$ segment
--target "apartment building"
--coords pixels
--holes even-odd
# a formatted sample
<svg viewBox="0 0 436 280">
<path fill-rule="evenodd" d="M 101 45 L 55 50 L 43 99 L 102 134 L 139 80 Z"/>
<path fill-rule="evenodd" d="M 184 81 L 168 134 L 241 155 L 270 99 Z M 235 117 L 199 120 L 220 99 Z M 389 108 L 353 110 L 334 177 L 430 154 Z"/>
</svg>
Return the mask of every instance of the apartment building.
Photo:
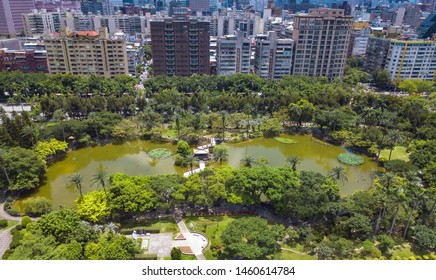
<svg viewBox="0 0 436 280">
<path fill-rule="evenodd" d="M 368 42 L 365 54 L 364 70 L 374 75 L 377 71 L 385 69 L 386 64 L 386 60 L 389 49 L 390 43 L 389 39 L 371 36 L 368 38 Z"/>
<path fill-rule="evenodd" d="M 34 50 L 16 50 L 0 49 L 0 71 L 20 71 L 25 73 L 34 72 L 38 72 L 49 73 L 48 69 L 46 51 Z"/>
<path fill-rule="evenodd" d="M 22 13 L 27 13 L 31 11 L 35 8 L 34 4 L 34 0 L 1 0 L 0 7 L 0 34 L 21 34 L 24 30 L 24 26 L 22 18 Z"/>
<path fill-rule="evenodd" d="M 417 79 L 416 78 L 427 80 L 436 80 L 436 41 L 415 41 L 395 40 L 391 40 L 386 61 L 386 69 L 391 75 L 391 80 Z"/>
<path fill-rule="evenodd" d="M 59 32 L 60 24 L 60 18 L 61 16 L 59 12 L 47 12 L 44 10 L 34 10 L 33 12 L 24 14 L 22 15 L 23 19 L 25 35 L 29 37 L 57 32 Z"/>
<path fill-rule="evenodd" d="M 332 9 L 320 8 L 318 9 L 309 9 L 309 13 L 305 14 L 296 14 L 294 18 L 294 26 L 292 38 L 295 44 L 295 51 L 293 69 L 293 75 L 324 76 L 328 77 L 330 80 L 343 77 L 347 52 L 350 39 L 350 35 L 354 17 L 345 15 L 343 9 Z"/>
<path fill-rule="evenodd" d="M 255 51 L 254 71 L 259 76 L 266 79 L 281 79 L 283 76 L 291 74 L 292 66 L 293 46 L 295 42 L 291 39 L 278 39 L 277 32 L 271 31 L 266 35 L 258 35 L 255 39 L 256 44 Z"/>
<path fill-rule="evenodd" d="M 235 35 L 227 35 L 218 38 L 217 43 L 217 53 L 216 57 L 217 65 L 217 74 L 222 75 L 230 75 L 238 73 L 246 74 L 250 73 L 250 65 L 251 45 L 251 41 L 243 37 L 242 31 L 238 31 Z"/>
<path fill-rule="evenodd" d="M 154 75 L 167 75 L 171 76 L 176 75 L 187 76 L 193 74 L 209 74 L 210 70 L 209 55 L 209 41 L 210 35 L 209 26 L 209 22 L 190 18 L 186 16 L 179 16 L 173 19 L 169 18 L 150 21 L 152 50 L 153 64 Z"/>
<path fill-rule="evenodd" d="M 50 74 L 63 73 L 70 73 L 84 75 L 88 75 L 92 74 L 109 78 L 122 74 L 128 74 L 128 66 L 125 41 L 121 39 L 111 39 L 106 28 L 102 27 L 99 32 L 91 31 L 83 31 L 71 32 L 66 28 L 61 28 L 60 34 L 55 34 L 45 40 Z"/>
</svg>

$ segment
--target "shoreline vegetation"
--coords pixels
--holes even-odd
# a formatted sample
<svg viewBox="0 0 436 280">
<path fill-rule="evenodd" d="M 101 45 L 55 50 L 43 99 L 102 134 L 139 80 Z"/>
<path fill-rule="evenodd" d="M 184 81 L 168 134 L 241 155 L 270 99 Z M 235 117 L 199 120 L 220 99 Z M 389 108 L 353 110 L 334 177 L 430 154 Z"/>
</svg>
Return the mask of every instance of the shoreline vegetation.
<svg viewBox="0 0 436 280">
<path fill-rule="evenodd" d="M 291 155 L 288 166 L 273 168 L 254 158 L 245 158 L 240 169 L 223 166 L 210 168 L 186 178 L 176 175 L 130 176 L 120 173 L 108 174 L 102 167 L 93 176 L 94 191 L 82 195 L 83 177 L 72 173 L 69 184 L 79 195 L 76 201 L 77 210 L 64 208 L 50 211 L 50 202 L 39 199 L 27 201 L 28 214 L 42 217 L 26 226 L 18 225 L 11 231 L 14 240 L 4 258 L 15 259 L 133 259 L 139 252 L 137 246 L 114 229 L 114 225 L 140 218 L 150 219 L 179 210 L 191 216 L 214 214 L 206 219 L 228 215 L 234 207 L 267 207 L 263 215 L 276 214 L 293 223 L 270 223 L 247 216 L 222 223 L 205 223 L 204 231 L 214 243 L 206 254 L 209 259 L 278 259 L 302 252 L 319 259 L 433 259 L 436 248 L 436 195 L 434 191 L 436 143 L 435 83 L 411 79 L 408 83 L 426 83 L 426 96 L 420 92 L 404 96 L 378 94 L 362 84 L 371 78 L 367 73 L 349 65 L 344 78 L 330 81 L 325 78 L 297 77 L 288 76 L 279 81 L 265 81 L 254 75 L 170 77 L 156 77 L 144 82 L 144 91 L 134 90 L 137 79 L 125 76 L 109 79 L 70 75 L 49 75 L 0 72 L 0 99 L 19 109 L 24 102 L 32 105 L 32 111 L 8 114 L 0 108 L 0 138 L 3 144 L 0 148 L 0 189 L 12 197 L 22 197 L 39 187 L 49 164 L 64 157 L 67 150 L 107 143 L 120 143 L 136 138 L 200 145 L 206 142 L 205 135 L 223 139 L 229 143 L 267 136 L 283 143 L 280 134 L 310 134 L 325 145 L 341 145 L 357 154 L 368 155 L 387 170 L 382 174 L 374 174 L 371 180 L 371 189 L 342 197 L 338 187 L 349 179 L 341 163 L 331 167 L 327 175 L 298 169 L 299 158 Z M 242 228 L 254 225 L 253 231 L 260 230 L 268 244 L 283 243 L 288 250 L 268 250 L 252 235 L 249 241 L 260 250 L 236 251 Z M 182 165 L 193 169 L 197 164 L 189 149 L 177 145 L 176 154 Z M 229 159 L 224 148 L 214 160 L 220 163 Z M 75 232 L 63 232 L 55 225 L 65 223 L 61 228 L 77 228 Z M 119 254 L 115 256 L 105 248 L 115 246 Z M 354 165 L 360 163 L 359 157 L 348 162 Z M 4 207 L 11 211 L 11 198 Z M 224 205 L 231 208 L 213 211 Z M 293 139 L 285 137 L 287 144 Z"/>
</svg>

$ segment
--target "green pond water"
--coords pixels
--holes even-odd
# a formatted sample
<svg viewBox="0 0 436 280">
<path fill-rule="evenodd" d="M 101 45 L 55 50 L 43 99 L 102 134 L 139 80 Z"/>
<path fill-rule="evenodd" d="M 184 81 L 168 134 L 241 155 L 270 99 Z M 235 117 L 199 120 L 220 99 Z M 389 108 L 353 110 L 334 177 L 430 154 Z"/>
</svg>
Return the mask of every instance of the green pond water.
<svg viewBox="0 0 436 280">
<path fill-rule="evenodd" d="M 190 168 L 182 168 L 174 166 L 174 161 L 173 157 L 161 160 L 153 160 L 146 153 L 155 148 L 167 148 L 175 152 L 175 146 L 169 143 L 155 143 L 148 141 L 137 140 L 117 145 L 109 144 L 102 146 L 89 147 L 69 152 L 65 159 L 49 167 L 43 185 L 32 196 L 43 196 L 53 200 L 54 210 L 60 206 L 73 206 L 78 194 L 77 190 L 66 188 L 69 177 L 72 173 L 79 172 L 84 178 L 83 191 L 85 193 L 96 189 L 90 182 L 100 163 L 107 169 L 108 173 L 121 172 L 131 175 L 145 175 L 166 174 L 187 172 Z M 371 183 L 370 172 L 380 170 L 375 163 L 366 157 L 363 165 L 356 167 L 343 165 L 337 161 L 338 154 L 345 152 L 344 148 L 323 143 L 310 136 L 283 136 L 299 142 L 294 144 L 283 144 L 272 139 L 260 138 L 237 144 L 227 144 L 230 157 L 227 164 L 233 167 L 239 167 L 241 159 L 247 156 L 258 158 L 265 158 L 269 160 L 269 165 L 275 167 L 286 165 L 286 158 L 292 155 L 296 155 L 302 158 L 302 162 L 297 166 L 299 170 L 311 170 L 326 174 L 328 170 L 335 166 L 340 165 L 344 167 L 348 175 L 348 181 L 343 185 L 339 183 L 343 195 L 351 194 L 358 190 L 368 189 Z"/>
</svg>

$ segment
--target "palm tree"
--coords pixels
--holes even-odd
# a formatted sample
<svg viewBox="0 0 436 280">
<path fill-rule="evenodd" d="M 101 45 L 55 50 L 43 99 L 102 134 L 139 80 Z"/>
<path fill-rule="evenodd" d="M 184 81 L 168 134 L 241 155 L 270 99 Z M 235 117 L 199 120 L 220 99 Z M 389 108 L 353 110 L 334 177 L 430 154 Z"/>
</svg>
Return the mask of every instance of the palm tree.
<svg viewBox="0 0 436 280">
<path fill-rule="evenodd" d="M 39 127 L 36 125 L 31 124 L 31 125 L 24 126 L 21 130 L 20 133 L 23 137 L 29 137 L 33 147 L 39 138 Z"/>
<path fill-rule="evenodd" d="M 286 161 L 290 164 L 293 171 L 295 172 L 296 170 L 296 166 L 301 162 L 301 158 L 298 156 L 293 155 L 293 156 L 288 157 Z"/>
<path fill-rule="evenodd" d="M 391 160 L 391 158 L 392 152 L 395 146 L 401 144 L 403 141 L 404 140 L 403 135 L 399 130 L 395 129 L 390 131 L 389 131 L 386 136 L 386 140 L 388 143 L 389 148 L 390 146 L 389 160 Z"/>
<path fill-rule="evenodd" d="M 256 159 L 253 157 L 251 156 L 248 156 L 244 157 L 244 158 L 240 160 L 240 162 L 244 167 L 248 167 L 249 168 L 253 166 L 258 164 Z"/>
<path fill-rule="evenodd" d="M 108 174 L 106 170 L 103 166 L 104 165 L 100 164 L 96 172 L 92 177 L 91 181 L 91 185 L 97 184 L 102 187 L 106 195 L 107 195 L 106 189 L 106 185 L 108 180 Z"/>
<path fill-rule="evenodd" d="M 410 201 L 412 202 L 412 208 L 410 211 L 406 225 L 403 234 L 403 239 L 405 239 L 409 228 L 412 216 L 415 211 L 423 201 L 425 197 L 426 193 L 426 189 L 423 188 L 418 186 L 411 186 L 409 189 L 410 195 L 407 197 L 410 197 Z"/>
<path fill-rule="evenodd" d="M 396 209 L 393 216 L 391 224 L 391 226 L 388 232 L 391 234 L 393 233 L 395 225 L 399 210 L 400 210 L 401 206 L 405 206 L 404 205 L 406 201 L 406 197 L 404 188 L 402 186 L 398 186 L 392 193 L 392 195 L 391 197 L 394 203 L 395 206 L 396 204 Z"/>
<path fill-rule="evenodd" d="M 348 182 L 348 179 L 347 174 L 344 168 L 340 166 L 336 166 L 334 167 L 328 171 L 328 177 L 342 182 L 343 185 L 346 182 Z"/>
<path fill-rule="evenodd" d="M 184 157 L 183 161 L 185 165 L 189 165 L 190 166 L 191 174 L 192 176 L 193 172 L 193 167 L 194 163 L 198 162 L 198 158 L 193 154 L 191 154 L 189 155 L 185 157 Z"/>
<path fill-rule="evenodd" d="M 83 198 L 82 189 L 83 178 L 81 174 L 79 173 L 73 173 L 70 177 L 67 186 L 67 188 L 75 187 L 79 191 L 81 199 Z"/>
<path fill-rule="evenodd" d="M 66 140 L 65 133 L 64 124 L 63 124 L 64 122 L 67 118 L 65 111 L 61 109 L 57 109 L 53 114 L 52 120 L 56 122 L 60 122 L 62 130 L 63 138 L 64 142 Z"/>
<path fill-rule="evenodd" d="M 229 115 L 227 111 L 224 110 L 220 112 L 221 116 L 222 128 L 222 141 L 224 144 L 225 138 L 225 127 L 226 119 L 227 119 Z"/>
<path fill-rule="evenodd" d="M 229 157 L 228 151 L 226 147 L 218 145 L 220 146 L 214 146 L 214 154 L 213 158 L 215 162 L 220 162 L 220 164 L 221 166 L 223 161 L 227 161 Z"/>
<path fill-rule="evenodd" d="M 9 176 L 9 174 L 4 161 L 4 157 L 7 155 L 7 151 L 1 147 L 0 148 L 0 165 L 2 168 L 9 186 L 11 183 Z"/>
</svg>

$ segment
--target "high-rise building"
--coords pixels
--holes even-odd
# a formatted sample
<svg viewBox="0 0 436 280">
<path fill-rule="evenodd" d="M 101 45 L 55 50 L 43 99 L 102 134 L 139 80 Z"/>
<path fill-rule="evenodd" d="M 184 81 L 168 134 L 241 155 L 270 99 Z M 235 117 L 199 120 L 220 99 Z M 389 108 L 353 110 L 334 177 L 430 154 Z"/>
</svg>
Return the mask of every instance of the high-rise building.
<svg viewBox="0 0 436 280">
<path fill-rule="evenodd" d="M 209 26 L 209 22 L 196 19 L 190 19 L 186 17 L 183 20 L 179 17 L 172 19 L 171 18 L 150 21 L 153 64 L 154 75 L 167 75 L 172 76 L 174 75 L 187 76 L 195 73 L 200 74 L 209 74 L 210 65 L 209 62 L 209 41 L 210 35 Z"/>
<path fill-rule="evenodd" d="M 222 75 L 230 75 L 238 73 L 248 74 L 250 70 L 251 41 L 243 37 L 242 31 L 238 31 L 235 35 L 227 35 L 218 38 L 217 45 L 217 74 Z"/>
<path fill-rule="evenodd" d="M 309 9 L 309 14 L 296 14 L 294 18 L 294 27 L 292 36 L 295 44 L 295 51 L 293 69 L 293 75 L 325 76 L 331 79 L 342 77 L 344 73 L 345 63 L 350 37 L 351 30 L 353 23 L 353 16 L 344 16 L 344 10 L 340 9 L 332 9 L 321 8 L 317 9 Z"/>
<path fill-rule="evenodd" d="M 55 32 L 59 32 L 60 24 L 60 18 L 61 16 L 59 12 L 47 12 L 44 10 L 39 11 L 35 10 L 31 13 L 22 14 L 23 18 L 25 35 L 31 37 L 37 35 L 47 34 Z"/>
<path fill-rule="evenodd" d="M 391 74 L 391 80 L 396 81 L 396 80 L 413 79 L 436 80 L 436 42 L 428 41 L 415 41 L 395 40 L 391 40 L 385 69 Z"/>
<path fill-rule="evenodd" d="M 44 9 L 48 12 L 54 12 L 59 10 L 59 11 L 63 12 L 69 10 L 80 10 L 80 5 L 81 1 L 79 0 L 35 0 L 35 9 L 39 10 Z"/>
<path fill-rule="evenodd" d="M 283 76 L 291 74 L 292 66 L 293 46 L 295 42 L 291 39 L 278 39 L 277 32 L 271 31 L 266 35 L 258 35 L 255 40 L 256 42 L 254 67 L 255 73 L 259 76 L 266 79 L 281 79 Z"/>
<path fill-rule="evenodd" d="M 405 25 L 409 25 L 414 28 L 418 27 L 420 22 L 421 12 L 419 6 L 415 5 L 408 5 L 405 10 L 405 13 L 403 23 Z"/>
<path fill-rule="evenodd" d="M 432 13 L 434 14 L 430 14 L 418 28 L 417 30 L 418 36 L 419 38 L 424 39 L 430 39 L 436 36 L 436 13 Z"/>
<path fill-rule="evenodd" d="M 365 55 L 364 68 L 368 73 L 375 74 L 379 70 L 384 70 L 386 63 L 386 58 L 388 53 L 390 42 L 388 39 L 375 37 L 371 35 L 368 39 L 368 42 Z"/>
<path fill-rule="evenodd" d="M 27 73 L 32 72 L 39 72 L 48 73 L 47 58 L 46 51 L 34 50 L 16 50 L 0 49 L 0 71 L 19 71 Z"/>
<path fill-rule="evenodd" d="M 62 28 L 59 36 L 55 35 L 45 39 L 46 51 L 47 51 L 49 70 L 50 74 L 63 73 L 71 73 L 81 75 L 88 75 L 92 74 L 109 78 L 122 74 L 128 74 L 128 66 L 126 48 L 126 41 L 117 38 L 111 39 L 106 28 L 102 27 L 99 32 L 91 31 L 83 31 L 71 32 L 66 28 Z"/>
<path fill-rule="evenodd" d="M 81 0 L 81 11 L 86 15 L 90 13 L 93 14 L 109 15 L 113 14 L 113 10 L 112 3 L 108 0 Z"/>
<path fill-rule="evenodd" d="M 24 30 L 24 26 L 22 18 L 22 13 L 27 13 L 31 11 L 35 8 L 33 0 L 1 0 L 0 7 L 0 34 L 21 34 Z"/>
</svg>

